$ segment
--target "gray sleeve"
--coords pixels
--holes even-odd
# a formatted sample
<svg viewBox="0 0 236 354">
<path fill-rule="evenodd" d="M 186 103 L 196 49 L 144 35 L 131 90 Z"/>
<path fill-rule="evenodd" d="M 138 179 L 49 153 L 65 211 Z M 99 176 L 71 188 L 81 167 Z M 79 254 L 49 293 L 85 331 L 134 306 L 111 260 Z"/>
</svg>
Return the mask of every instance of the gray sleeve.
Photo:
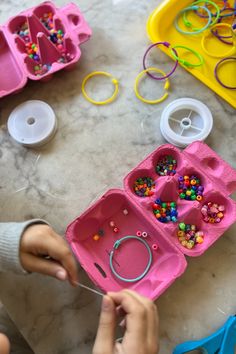
<svg viewBox="0 0 236 354">
<path fill-rule="evenodd" d="M 19 257 L 19 249 L 21 237 L 28 226 L 35 224 L 48 224 L 43 220 L 38 219 L 34 219 L 25 222 L 17 223 L 13 222 L 7 223 L 0 223 L 0 272 L 9 271 L 17 273 L 25 273 L 25 270 L 22 268 Z"/>
</svg>

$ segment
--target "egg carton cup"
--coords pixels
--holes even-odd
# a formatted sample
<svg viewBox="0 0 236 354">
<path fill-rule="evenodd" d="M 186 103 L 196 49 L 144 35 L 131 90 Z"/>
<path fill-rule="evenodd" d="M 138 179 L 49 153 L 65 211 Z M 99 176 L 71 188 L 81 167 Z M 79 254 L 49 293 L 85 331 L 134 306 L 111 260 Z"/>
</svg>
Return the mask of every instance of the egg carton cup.
<svg viewBox="0 0 236 354">
<path fill-rule="evenodd" d="M 91 36 L 92 32 L 79 9 L 75 4 L 71 3 L 59 9 L 51 2 L 44 2 L 39 5 L 22 12 L 20 14 L 9 19 L 6 24 L 0 27 L 0 63 L 1 67 L 0 88 L 0 97 L 19 92 L 26 84 L 28 79 L 46 81 L 50 79 L 55 72 L 64 69 L 68 70 L 73 68 L 75 64 L 80 58 L 81 54 L 80 45 L 88 40 Z M 52 13 L 53 17 L 53 29 L 62 31 L 64 35 L 63 40 L 63 45 L 65 52 L 69 54 L 69 59 L 65 62 L 60 62 L 61 52 L 55 44 L 49 39 L 50 35 L 50 31 L 39 19 L 46 13 Z M 26 44 L 18 32 L 21 26 L 26 23 L 28 28 L 30 41 L 37 44 L 40 61 L 37 62 L 30 58 L 26 51 Z M 50 65 L 50 69 L 46 72 L 40 75 L 35 75 L 34 66 L 41 65 Z"/>
<path fill-rule="evenodd" d="M 124 189 L 111 189 L 106 193 L 80 216 L 75 219 L 67 228 L 66 237 L 77 259 L 96 285 L 105 291 L 118 291 L 124 288 L 135 290 L 152 299 L 158 298 L 177 278 L 183 274 L 187 266 L 186 256 L 199 256 L 215 243 L 236 220 L 236 202 L 229 197 L 236 189 L 236 171 L 203 142 L 198 141 L 191 144 L 182 152 L 171 144 L 162 145 L 149 155 L 124 178 Z M 124 282 L 113 275 L 109 265 L 109 256 L 116 240 L 128 235 L 136 235 L 137 231 L 146 232 L 148 237 L 144 238 L 152 250 L 153 259 L 151 268 L 143 279 L 133 283 Z M 135 240 L 129 240 L 116 255 L 113 263 L 118 273 L 125 278 L 134 278 L 140 275 L 145 268 L 148 261 L 148 254 L 143 245 Z M 204 189 L 203 200 L 199 202 L 180 199 L 178 192 L 178 176 L 197 174 Z M 181 245 L 177 236 L 179 222 L 187 224 L 193 224 L 204 233 L 204 243 L 196 244 L 192 249 L 188 249 Z M 175 201 L 177 204 L 178 218 L 177 222 L 162 223 L 156 219 L 151 206 L 158 197 L 163 201 Z M 211 224 L 204 221 L 201 211 L 202 206 L 209 202 L 225 205 L 224 217 L 220 223 Z M 166 155 L 172 155 L 177 161 L 176 175 L 171 176 L 158 176 L 155 168 L 159 160 Z M 155 183 L 154 194 L 149 197 L 138 197 L 134 191 L 133 185 L 136 179 L 142 177 L 151 177 Z M 99 230 L 103 230 L 104 234 L 98 241 L 93 240 L 93 235 L 97 234 Z M 119 230 L 116 234 L 110 225 L 112 220 Z M 158 246 L 157 250 L 152 249 L 154 243 Z M 125 210 L 129 211 L 127 215 L 123 214 Z"/>
</svg>

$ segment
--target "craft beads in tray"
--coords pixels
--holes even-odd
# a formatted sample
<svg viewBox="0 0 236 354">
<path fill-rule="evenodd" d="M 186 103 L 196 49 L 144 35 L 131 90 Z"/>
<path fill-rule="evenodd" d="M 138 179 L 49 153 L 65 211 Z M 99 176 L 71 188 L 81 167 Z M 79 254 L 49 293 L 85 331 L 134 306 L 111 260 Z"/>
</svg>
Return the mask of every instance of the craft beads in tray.
<svg viewBox="0 0 236 354">
<path fill-rule="evenodd" d="M 236 190 L 236 171 L 203 142 L 194 142 L 182 152 L 174 146 L 168 144 L 159 147 L 130 172 L 124 179 L 124 190 L 116 189 L 110 190 L 68 226 L 66 236 L 76 257 L 95 284 L 105 291 L 118 291 L 127 287 L 147 296 L 152 299 L 156 299 L 178 277 L 184 272 L 187 265 L 185 255 L 192 256 L 198 256 L 204 253 L 236 220 L 236 202 L 228 196 Z M 116 276 L 111 268 L 111 251 L 116 250 L 113 255 L 112 264 L 118 274 L 125 279 L 136 279 L 143 271 L 150 260 L 149 255 L 143 244 L 135 239 L 130 239 L 117 249 L 116 241 L 132 235 L 143 239 L 151 250 L 152 260 L 150 268 L 142 279 L 132 282 L 123 281 Z"/>
<path fill-rule="evenodd" d="M 36 7 L 27 10 L 9 19 L 7 23 L 0 27 L 0 64 L 1 68 L 0 87 L 0 97 L 17 92 L 25 86 L 28 78 L 32 80 L 48 80 L 54 72 L 64 69 L 71 69 L 81 56 L 80 44 L 88 40 L 91 35 L 91 30 L 85 21 L 83 16 L 78 8 L 75 4 L 71 3 L 59 9 L 51 2 L 44 2 Z"/>
</svg>

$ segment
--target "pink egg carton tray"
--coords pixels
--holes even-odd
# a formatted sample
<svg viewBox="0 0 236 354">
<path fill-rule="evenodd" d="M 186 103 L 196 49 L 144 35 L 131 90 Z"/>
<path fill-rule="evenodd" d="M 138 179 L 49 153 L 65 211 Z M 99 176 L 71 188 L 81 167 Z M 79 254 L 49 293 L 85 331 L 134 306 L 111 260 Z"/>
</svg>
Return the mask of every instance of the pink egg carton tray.
<svg viewBox="0 0 236 354">
<path fill-rule="evenodd" d="M 236 202 L 229 197 L 236 189 L 236 171 L 216 154 L 212 149 L 202 142 L 194 142 L 182 151 L 170 144 L 162 145 L 149 155 L 124 178 L 124 189 L 113 189 L 109 190 L 80 216 L 75 219 L 67 228 L 66 237 L 78 261 L 96 285 L 104 291 L 118 291 L 124 288 L 132 289 L 152 299 L 158 298 L 185 270 L 187 266 L 186 256 L 196 257 L 201 255 L 221 237 L 226 230 L 236 221 Z M 137 230 L 144 231 L 149 235 L 145 239 L 151 249 L 154 243 L 158 246 L 157 250 L 152 250 L 153 258 L 151 267 L 145 277 L 135 283 L 129 283 L 118 279 L 111 271 L 109 263 L 109 255 L 114 245 L 115 241 L 128 235 L 136 235 Z M 116 252 L 113 264 L 117 272 L 125 278 L 134 278 L 140 275 L 146 267 L 149 258 L 143 244 L 135 240 L 129 240 Z M 186 175 L 197 175 L 204 189 L 203 200 L 199 202 L 179 198 L 178 177 Z M 204 242 L 191 249 L 185 248 L 179 241 L 177 235 L 179 222 L 196 225 L 198 229 L 204 231 Z M 165 201 L 176 201 L 178 210 L 178 222 L 163 223 L 157 220 L 152 209 L 153 204 L 158 197 Z M 224 217 L 221 222 L 212 224 L 204 222 L 201 211 L 202 206 L 209 202 L 225 206 Z M 134 191 L 134 181 L 145 176 L 152 178 L 155 182 L 155 190 L 152 196 L 144 198 L 137 196 Z M 156 172 L 156 164 L 166 155 L 171 155 L 177 162 L 176 174 L 172 176 L 159 176 Z M 93 240 L 93 235 L 97 234 L 99 230 L 103 230 L 104 234 L 98 241 Z M 111 220 L 119 227 L 119 233 L 115 233 L 110 225 Z M 127 215 L 123 214 L 125 209 L 129 211 Z"/>
<path fill-rule="evenodd" d="M 75 4 L 71 3 L 59 9 L 51 2 L 44 2 L 37 6 L 22 12 L 18 15 L 10 18 L 6 24 L 0 27 L 0 65 L 1 69 L 0 82 L 0 98 L 19 91 L 26 85 L 28 79 L 45 81 L 51 78 L 52 74 L 62 69 L 71 69 L 79 59 L 81 55 L 80 45 L 91 37 L 92 32 L 79 9 Z M 62 45 L 63 48 L 58 47 L 50 38 L 50 29 L 43 23 L 42 18 L 47 13 L 51 13 L 54 32 L 63 32 Z M 36 44 L 38 60 L 35 60 L 28 55 L 26 44 L 30 42 Z M 39 75 L 36 74 L 35 66 L 48 66 L 49 69 Z M 23 38 L 19 33 L 23 25 L 29 34 Z M 66 60 L 62 59 L 63 53 L 66 53 Z"/>
</svg>

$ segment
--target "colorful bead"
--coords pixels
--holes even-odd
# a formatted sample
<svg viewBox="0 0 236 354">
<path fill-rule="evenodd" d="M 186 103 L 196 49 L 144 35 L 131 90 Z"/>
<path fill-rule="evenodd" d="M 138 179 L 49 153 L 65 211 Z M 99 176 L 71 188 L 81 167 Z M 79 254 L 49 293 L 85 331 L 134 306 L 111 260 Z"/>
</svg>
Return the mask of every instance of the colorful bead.
<svg viewBox="0 0 236 354">
<path fill-rule="evenodd" d="M 142 236 L 142 232 L 138 230 L 136 233 L 137 236 L 140 237 Z"/>
<path fill-rule="evenodd" d="M 99 228 L 98 235 L 100 236 L 104 236 L 104 230 L 100 229 Z"/>
<path fill-rule="evenodd" d="M 153 195 L 154 194 L 153 190 L 155 189 L 155 183 L 152 178 L 148 177 L 144 177 L 142 178 L 138 178 L 135 182 L 133 187 L 134 189 L 135 194 L 139 196 L 140 197 L 149 197 Z"/>
<path fill-rule="evenodd" d="M 113 231 L 115 232 L 113 233 L 118 233 L 119 231 L 120 230 L 116 227 L 114 227 Z"/>
<path fill-rule="evenodd" d="M 142 232 L 142 237 L 146 238 L 148 236 L 147 232 L 143 231 L 145 232 Z"/>
<path fill-rule="evenodd" d="M 115 222 L 114 221 L 110 221 L 109 223 L 110 227 L 115 227 Z"/>
<path fill-rule="evenodd" d="M 94 242 L 95 241 L 98 241 L 100 238 L 101 237 L 97 234 L 96 233 L 93 237 Z"/>
<path fill-rule="evenodd" d="M 156 244 L 152 244 L 152 248 L 155 252 L 158 248 L 158 245 Z"/>
<path fill-rule="evenodd" d="M 161 199 L 157 199 L 153 204 L 152 206 L 153 212 L 156 218 L 161 222 L 166 223 L 170 221 L 175 222 L 177 221 L 178 212 L 177 211 L 177 206 L 175 202 L 162 202 Z"/>
<path fill-rule="evenodd" d="M 219 205 L 216 203 L 208 202 L 206 205 L 205 203 L 201 209 L 201 212 L 203 216 L 203 220 L 208 223 L 212 223 L 211 224 L 222 222 L 220 221 L 224 218 L 224 214 L 223 212 L 225 209 L 224 205 Z"/>
<path fill-rule="evenodd" d="M 179 186 L 178 191 L 180 199 L 191 200 L 193 201 L 196 200 L 200 202 L 203 198 L 202 196 L 204 189 L 204 187 L 200 185 L 200 179 L 193 175 L 191 176 L 184 175 L 186 176 L 179 176 L 178 178 Z"/>
<path fill-rule="evenodd" d="M 128 211 L 129 210 L 125 209 L 124 208 L 123 213 L 126 217 L 128 215 Z"/>
<path fill-rule="evenodd" d="M 204 234 L 203 232 L 198 230 L 196 225 L 184 224 L 186 223 L 182 222 L 177 226 L 179 226 L 179 230 L 177 232 L 177 236 L 179 241 L 181 245 L 189 249 L 193 249 L 196 244 L 200 244 L 203 243 L 204 239 Z"/>
<path fill-rule="evenodd" d="M 171 176 L 175 175 L 177 166 L 177 161 L 170 155 L 165 155 L 167 156 L 162 156 L 159 160 L 156 167 L 156 173 L 161 176 Z"/>
</svg>

